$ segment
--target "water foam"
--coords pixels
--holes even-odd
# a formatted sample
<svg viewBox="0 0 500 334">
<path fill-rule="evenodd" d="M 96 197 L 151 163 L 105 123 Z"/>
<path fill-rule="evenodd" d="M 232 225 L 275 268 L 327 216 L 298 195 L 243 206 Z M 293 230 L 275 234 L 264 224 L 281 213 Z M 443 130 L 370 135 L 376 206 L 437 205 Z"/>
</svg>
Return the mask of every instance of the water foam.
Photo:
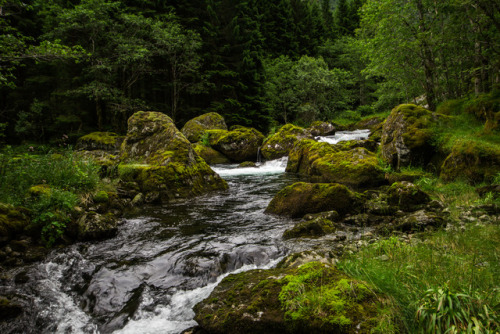
<svg viewBox="0 0 500 334">
<path fill-rule="evenodd" d="M 238 167 L 238 165 L 220 165 L 212 167 L 213 170 L 221 176 L 226 176 L 249 175 L 256 175 L 275 174 L 284 173 L 285 171 L 288 160 L 288 157 L 282 157 L 284 158 L 268 161 L 261 164 L 257 163 L 257 167 Z"/>
<path fill-rule="evenodd" d="M 337 144 L 338 142 L 352 140 L 362 140 L 367 139 L 370 133 L 370 130 L 366 129 L 361 129 L 363 130 L 347 131 L 340 131 L 335 134 L 336 135 L 331 136 L 319 137 L 317 138 L 319 142 L 325 142 L 331 144 Z"/>
<path fill-rule="evenodd" d="M 137 333 L 146 334 L 175 334 L 179 333 L 198 324 L 193 319 L 195 315 L 193 308 L 196 304 L 207 298 L 214 289 L 223 279 L 229 275 L 238 273 L 254 269 L 268 269 L 273 267 L 283 258 L 280 257 L 263 266 L 249 265 L 245 265 L 233 272 L 224 274 L 218 277 L 217 281 L 202 287 L 187 291 L 182 290 L 175 292 L 171 298 L 169 305 L 162 305 L 158 306 L 152 311 L 139 311 L 135 317 L 123 328 L 114 332 L 114 334 L 133 334 Z M 148 306 L 150 299 L 146 298 L 141 306 Z"/>
</svg>

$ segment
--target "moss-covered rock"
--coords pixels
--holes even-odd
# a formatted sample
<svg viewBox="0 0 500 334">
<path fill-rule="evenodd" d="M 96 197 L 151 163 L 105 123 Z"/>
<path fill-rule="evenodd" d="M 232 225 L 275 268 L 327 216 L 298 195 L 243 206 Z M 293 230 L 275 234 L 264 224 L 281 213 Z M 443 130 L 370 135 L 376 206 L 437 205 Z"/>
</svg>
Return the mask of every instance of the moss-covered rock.
<svg viewBox="0 0 500 334">
<path fill-rule="evenodd" d="M 21 305 L 17 303 L 16 303 L 9 299 L 2 296 L 0 296 L 0 321 L 4 321 L 9 320 L 18 316 L 21 314 L 23 310 Z"/>
<path fill-rule="evenodd" d="M 117 219 L 114 215 L 110 213 L 103 215 L 99 214 L 95 212 L 88 212 L 81 216 L 76 223 L 77 229 L 77 238 L 80 240 L 97 240 L 111 237 L 115 235 L 117 231 Z"/>
<path fill-rule="evenodd" d="M 191 144 L 177 128 L 169 117 L 161 113 L 155 112 L 137 112 L 128 120 L 128 132 L 121 149 L 121 162 L 118 168 L 119 177 L 127 184 L 138 184 L 140 192 L 147 193 L 158 193 L 162 200 L 169 200 L 196 196 L 210 191 L 228 189 L 225 181 L 221 179 L 195 151 Z"/>
<path fill-rule="evenodd" d="M 336 129 L 335 125 L 329 122 L 320 121 L 316 121 L 312 123 L 308 129 L 308 132 L 314 136 L 325 136 L 332 135 L 335 133 Z"/>
<path fill-rule="evenodd" d="M 355 129 L 369 129 L 372 134 L 375 130 L 376 131 L 382 127 L 385 120 L 385 118 L 378 116 L 373 116 L 371 117 L 365 118 L 354 124 L 352 128 Z"/>
<path fill-rule="evenodd" d="M 393 109 L 391 113 L 384 124 L 381 141 L 381 148 L 382 158 L 396 170 L 410 165 L 425 167 L 431 160 L 436 151 L 431 142 L 432 136 L 432 126 L 444 119 L 444 116 L 430 111 L 422 107 L 411 104 L 403 104 Z"/>
<path fill-rule="evenodd" d="M 193 143 L 200 141 L 207 130 L 227 130 L 227 126 L 222 116 L 214 112 L 204 114 L 188 121 L 181 130 L 181 131 L 188 140 Z"/>
<path fill-rule="evenodd" d="M 109 195 L 106 191 L 98 191 L 93 197 L 93 201 L 96 203 L 106 203 L 110 200 Z"/>
<path fill-rule="evenodd" d="M 454 144 L 451 151 L 441 167 L 440 177 L 446 181 L 451 181 L 459 179 L 464 179 L 471 183 L 475 184 L 493 179 L 497 173 L 500 173 L 500 146 L 491 143 L 473 140 L 472 141 L 460 140 Z"/>
<path fill-rule="evenodd" d="M 379 226 L 379 231 L 382 235 L 384 232 L 389 233 L 395 230 L 405 232 L 421 232 L 426 230 L 430 228 L 436 228 L 443 227 L 448 221 L 448 217 L 442 213 L 426 211 L 427 210 L 420 210 L 405 216 L 398 218 L 394 224 L 390 226 Z"/>
<path fill-rule="evenodd" d="M 92 151 L 97 150 L 111 152 L 118 152 L 123 141 L 125 137 L 111 132 L 94 132 L 79 138 L 77 141 L 75 148 L 77 150 Z"/>
<path fill-rule="evenodd" d="M 288 155 L 292 148 L 294 147 L 295 143 L 302 139 L 308 138 L 312 139 L 312 136 L 310 132 L 300 127 L 291 124 L 287 124 L 281 127 L 277 133 L 267 139 L 263 144 L 261 148 L 261 153 L 263 157 L 267 160 L 272 160 L 280 158 Z"/>
<path fill-rule="evenodd" d="M 281 190 L 272 200 L 266 209 L 265 213 L 294 217 L 301 217 L 309 213 L 316 213 L 334 210 L 341 215 L 359 210 L 360 206 L 360 200 L 359 195 L 353 192 L 343 185 L 332 183 L 312 183 L 298 182 Z"/>
<path fill-rule="evenodd" d="M 119 162 L 118 158 L 119 158 L 118 154 L 102 150 L 94 150 L 90 151 L 79 151 L 75 152 L 75 154 L 85 160 L 90 160 L 104 168 L 110 168 L 114 166 Z"/>
<path fill-rule="evenodd" d="M 221 153 L 208 146 L 206 146 L 200 143 L 194 143 L 193 147 L 196 153 L 206 161 L 208 165 L 223 164 L 231 162 L 228 158 Z"/>
<path fill-rule="evenodd" d="M 28 190 L 28 194 L 35 197 L 45 195 L 50 195 L 52 192 L 50 185 L 46 184 L 39 184 L 41 185 L 37 185 L 31 186 Z"/>
<path fill-rule="evenodd" d="M 404 211 L 414 211 L 421 207 L 430 202 L 430 196 L 424 192 L 416 185 L 409 182 L 403 181 L 401 182 L 397 182 L 391 185 L 391 186 L 387 191 L 387 200 L 388 204 L 395 206 Z"/>
<path fill-rule="evenodd" d="M 335 268 L 318 262 L 311 262 L 296 268 L 284 268 L 264 270 L 253 270 L 226 277 L 214 290 L 208 298 L 195 306 L 195 319 L 203 329 L 210 333 L 379 333 L 376 329 L 387 317 L 381 317 L 382 312 L 388 315 L 387 307 L 381 304 L 382 296 L 377 296 L 367 284 L 350 278 Z"/>
<path fill-rule="evenodd" d="M 258 167 L 256 163 L 251 161 L 247 161 L 240 163 L 238 166 L 238 167 L 243 168 L 256 168 Z"/>
<path fill-rule="evenodd" d="M 320 143 L 310 140 L 302 140 L 296 144 L 290 153 L 286 171 L 289 172 L 309 176 L 313 182 L 341 183 L 347 185 L 357 188 L 377 186 L 385 183 L 384 173 L 378 162 L 376 155 L 363 148 L 359 147 L 348 151 L 343 151 L 341 146 L 324 143 Z"/>
<path fill-rule="evenodd" d="M 29 216 L 25 209 L 16 208 L 11 205 L 0 203 L 0 239 L 9 240 L 18 235 L 19 234 L 23 233 L 24 229 L 29 225 Z"/>
<path fill-rule="evenodd" d="M 284 232 L 283 237 L 284 239 L 288 239 L 302 237 L 317 237 L 332 233 L 335 231 L 335 225 L 331 220 L 319 217 L 309 220 L 302 221 L 298 223 L 292 228 Z"/>
<path fill-rule="evenodd" d="M 230 131 L 220 130 L 211 130 L 207 131 L 209 143 L 215 149 L 223 154 L 231 160 L 235 162 L 256 161 L 259 148 L 262 144 L 264 137 L 260 132 L 255 129 L 239 126 Z"/>
</svg>

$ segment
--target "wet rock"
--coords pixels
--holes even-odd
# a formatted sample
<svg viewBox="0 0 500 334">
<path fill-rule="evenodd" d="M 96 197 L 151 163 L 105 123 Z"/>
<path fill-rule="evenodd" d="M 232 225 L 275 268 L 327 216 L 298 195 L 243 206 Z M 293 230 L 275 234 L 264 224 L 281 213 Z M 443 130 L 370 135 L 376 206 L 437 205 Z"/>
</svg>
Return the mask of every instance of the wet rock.
<svg viewBox="0 0 500 334">
<path fill-rule="evenodd" d="M 144 195 L 145 194 L 140 193 L 136 195 L 131 202 L 130 205 L 133 207 L 139 206 L 143 204 L 145 200 Z"/>
<path fill-rule="evenodd" d="M 307 130 L 311 135 L 316 136 L 325 136 L 334 135 L 337 129 L 335 125 L 329 122 L 318 121 L 314 121 L 311 125 Z"/>
<path fill-rule="evenodd" d="M 432 133 L 431 126 L 432 126 L 445 118 L 445 116 L 434 113 L 424 108 L 411 104 L 404 104 L 394 108 L 384 124 L 382 133 L 381 144 L 381 151 L 383 159 L 396 170 L 408 166 L 420 166 L 425 167 L 432 159 L 436 151 L 431 142 Z"/>
<path fill-rule="evenodd" d="M 255 129 L 241 126 L 239 126 L 230 131 L 220 130 L 211 130 L 207 131 L 211 147 L 220 152 L 234 162 L 255 161 L 257 160 L 258 151 L 264 139 L 264 135 Z"/>
<path fill-rule="evenodd" d="M 335 231 L 335 227 L 334 223 L 330 220 L 321 218 L 317 218 L 308 220 L 297 223 L 293 228 L 285 231 L 282 238 L 287 239 L 303 237 L 317 237 L 332 233 Z"/>
<path fill-rule="evenodd" d="M 203 329 L 211 333 L 357 333 L 368 333 L 380 323 L 382 312 L 387 312 L 388 305 L 380 309 L 378 302 L 383 296 L 374 294 L 373 290 L 365 283 L 352 279 L 333 267 L 317 262 L 310 262 L 297 268 L 288 267 L 265 270 L 253 270 L 226 277 L 214 290 L 208 298 L 195 306 L 195 319 Z M 320 293 L 323 297 L 320 307 L 318 299 L 313 297 Z M 320 308 L 322 313 L 316 312 Z"/>
<path fill-rule="evenodd" d="M 312 139 L 313 137 L 309 131 L 300 127 L 291 124 L 287 124 L 280 128 L 278 132 L 267 139 L 263 144 L 261 148 L 261 152 L 263 156 L 266 160 L 272 160 L 280 158 L 288 155 L 290 151 L 294 146 L 297 141 L 307 138 Z"/>
<path fill-rule="evenodd" d="M 215 190 L 227 189 L 227 185 L 192 148 L 191 144 L 177 128 L 169 117 L 161 113 L 155 112 L 137 112 L 128 120 L 128 132 L 121 149 L 121 162 L 118 168 L 118 173 L 121 180 L 126 181 L 122 185 L 133 182 L 138 185 L 140 192 L 145 194 L 158 192 L 162 201 L 166 201 L 197 196 Z"/>
<path fill-rule="evenodd" d="M 226 156 L 212 148 L 208 146 L 206 146 L 200 143 L 194 143 L 193 147 L 196 153 L 206 161 L 208 165 L 223 164 L 230 163 L 230 161 Z"/>
<path fill-rule="evenodd" d="M 5 297 L 1 296 L 0 297 L 0 321 L 5 321 L 16 317 L 20 315 L 21 314 L 23 310 L 21 305 L 16 303 Z"/>
<path fill-rule="evenodd" d="M 500 148 L 496 145 L 479 141 L 471 141 L 461 140 L 456 142 L 452 148 L 450 153 L 442 164 L 440 171 L 440 177 L 446 181 L 451 181 L 464 178 L 471 184 L 477 184 L 487 180 L 493 179 L 500 171 Z"/>
<path fill-rule="evenodd" d="M 238 167 L 243 168 L 256 168 L 257 166 L 255 162 L 247 161 L 245 162 L 240 163 Z"/>
<path fill-rule="evenodd" d="M 184 135 L 190 142 L 195 143 L 200 141 L 207 130 L 228 130 L 227 126 L 223 117 L 217 113 L 212 112 L 210 113 L 204 114 L 188 121 L 181 130 Z"/>
<path fill-rule="evenodd" d="M 419 187 L 412 183 L 404 181 L 401 182 L 397 182 L 391 185 L 387 192 L 387 201 L 389 205 L 397 206 L 400 209 L 404 211 L 414 211 L 420 208 L 431 201 L 429 195 L 422 191 Z"/>
<path fill-rule="evenodd" d="M 333 183 L 329 184 L 325 183 L 318 183 L 314 184 L 310 183 L 298 182 L 281 190 L 272 200 L 265 211 L 267 213 L 293 217 L 301 217 L 309 213 L 316 213 L 335 210 L 341 215 L 351 212 L 359 210 L 360 206 L 360 200 L 359 195 L 353 192 L 343 185 Z"/>
<path fill-rule="evenodd" d="M 117 220 L 115 216 L 111 214 L 102 215 L 95 212 L 88 212 L 81 216 L 76 223 L 77 231 L 77 238 L 80 240 L 97 240 L 111 237 L 115 235 L 117 231 Z"/>
<path fill-rule="evenodd" d="M 296 144 L 290 153 L 286 171 L 289 172 L 309 176 L 313 182 L 320 182 L 339 183 L 351 186 L 357 188 L 378 186 L 385 183 L 384 174 L 378 163 L 376 155 L 360 147 L 345 152 L 335 145 L 330 145 L 326 143 L 320 143 L 310 140 L 302 140 Z"/>
</svg>

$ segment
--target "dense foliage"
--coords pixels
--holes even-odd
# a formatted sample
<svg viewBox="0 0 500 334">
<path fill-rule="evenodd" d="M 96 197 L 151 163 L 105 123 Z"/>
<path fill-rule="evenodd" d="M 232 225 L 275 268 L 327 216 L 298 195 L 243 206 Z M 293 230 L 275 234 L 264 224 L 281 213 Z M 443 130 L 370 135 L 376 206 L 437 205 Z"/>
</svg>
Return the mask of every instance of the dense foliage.
<svg viewBox="0 0 500 334">
<path fill-rule="evenodd" d="M 0 137 L 13 143 L 23 140 L 46 142 L 67 134 L 71 139 L 95 129 L 124 132 L 127 118 L 136 110 L 158 110 L 171 116 L 179 126 L 195 116 L 210 111 L 221 113 L 229 124 L 250 125 L 264 131 L 277 123 L 292 122 L 304 125 L 315 120 L 324 120 L 358 109 L 363 113 L 388 110 L 399 102 L 421 102 L 434 109 L 442 100 L 489 92 L 499 79 L 500 1 L 479 0 L 432 1 L 428 0 L 283 0 L 273 1 L 251 0 L 128 1 L 64 0 L 0 0 Z"/>
</svg>

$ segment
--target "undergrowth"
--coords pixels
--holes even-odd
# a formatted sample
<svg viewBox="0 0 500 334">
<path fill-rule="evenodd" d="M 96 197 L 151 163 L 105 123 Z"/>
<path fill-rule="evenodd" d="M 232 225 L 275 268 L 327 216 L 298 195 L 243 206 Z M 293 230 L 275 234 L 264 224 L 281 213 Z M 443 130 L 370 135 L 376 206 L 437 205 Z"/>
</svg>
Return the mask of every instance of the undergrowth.
<svg viewBox="0 0 500 334">
<path fill-rule="evenodd" d="M 424 242 L 414 238 L 409 244 L 393 237 L 380 241 L 366 247 L 358 253 L 350 255 L 341 260 L 338 266 L 351 276 L 367 281 L 384 293 L 394 298 L 402 314 L 402 320 L 408 333 L 497 333 L 500 327 L 500 225 L 487 225 L 483 226 L 468 226 L 464 231 L 451 233 L 442 231 L 427 236 Z"/>
<path fill-rule="evenodd" d="M 25 207 L 31 211 L 31 224 L 32 228 L 39 231 L 41 239 L 47 246 L 51 247 L 64 232 L 69 221 L 74 207 L 80 203 L 80 199 L 97 188 L 100 181 L 99 173 L 100 167 L 93 163 L 79 158 L 70 150 L 63 150 L 56 152 L 45 150 L 45 147 L 20 147 L 16 148 L 6 147 L 0 152 L 0 202 Z"/>
</svg>

